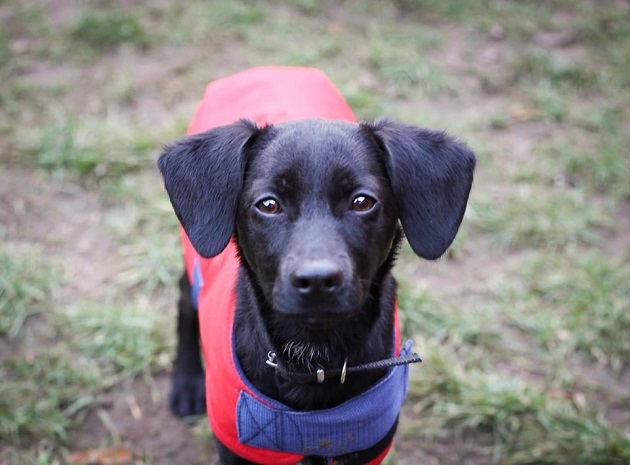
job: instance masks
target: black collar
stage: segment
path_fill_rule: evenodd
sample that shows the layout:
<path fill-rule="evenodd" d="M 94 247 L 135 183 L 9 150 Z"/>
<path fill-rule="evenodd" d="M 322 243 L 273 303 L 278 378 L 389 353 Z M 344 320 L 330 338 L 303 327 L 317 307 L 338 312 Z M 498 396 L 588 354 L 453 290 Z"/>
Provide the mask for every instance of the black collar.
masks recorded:
<path fill-rule="evenodd" d="M 298 383 L 308 383 L 312 382 L 323 383 L 325 379 L 330 378 L 339 377 L 341 385 L 345 382 L 346 374 L 350 373 L 379 370 L 395 366 L 420 362 L 423 360 L 416 353 L 412 353 L 368 363 L 349 367 L 347 365 L 347 358 L 342 368 L 338 369 L 325 370 L 321 368 L 314 372 L 297 372 L 286 369 L 278 360 L 275 352 L 269 351 L 266 363 L 284 378 L 290 381 Z"/>

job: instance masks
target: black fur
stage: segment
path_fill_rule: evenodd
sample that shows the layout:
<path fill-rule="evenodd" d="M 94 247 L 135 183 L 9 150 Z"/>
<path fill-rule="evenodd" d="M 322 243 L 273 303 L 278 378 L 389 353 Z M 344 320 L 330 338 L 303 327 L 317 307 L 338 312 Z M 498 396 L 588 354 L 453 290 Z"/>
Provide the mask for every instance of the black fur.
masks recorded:
<path fill-rule="evenodd" d="M 286 367 L 300 371 L 340 367 L 347 356 L 349 366 L 390 357 L 392 349 L 392 317 L 397 286 L 390 272 L 402 237 L 398 219 L 414 251 L 421 257 L 434 260 L 443 254 L 454 238 L 462 219 L 472 182 L 475 159 L 471 151 L 443 133 L 386 121 L 358 124 L 317 120 L 304 120 L 261 128 L 244 121 L 184 139 L 166 149 L 158 163 L 176 213 L 197 251 L 206 258 L 218 254 L 234 234 L 241 259 L 235 320 L 235 343 L 237 356 L 247 377 L 263 393 L 301 411 L 333 407 L 369 388 L 384 374 L 380 372 L 349 377 L 344 385 L 330 379 L 321 385 L 293 383 L 273 373 L 265 363 L 267 351 L 274 350 Z M 170 406 L 177 415 L 201 413 L 202 394 L 197 388 L 202 375 L 201 365 L 191 354 L 198 351 L 198 326 L 180 314 L 189 312 L 183 297 L 180 303 L 179 340 Z M 337 463 L 366 463 L 390 442 L 385 439 L 368 450 L 349 455 Z M 224 447 L 218 447 L 223 463 L 245 463 Z"/>
<path fill-rule="evenodd" d="M 205 377 L 200 356 L 199 323 L 198 314 L 191 301 L 191 288 L 185 271 L 179 281 L 180 294 L 178 303 L 177 350 L 173 370 L 173 384 L 169 399 L 169 405 L 172 412 L 179 416 L 187 416 L 199 414 L 205 412 Z"/>
<path fill-rule="evenodd" d="M 364 125 L 365 129 L 373 133 L 385 152 L 385 163 L 398 204 L 400 219 L 407 238 L 415 253 L 424 258 L 431 260 L 439 258 L 453 241 L 463 217 L 472 182 L 475 160 L 473 153 L 443 132 L 438 132 L 384 120 L 372 125 Z"/>

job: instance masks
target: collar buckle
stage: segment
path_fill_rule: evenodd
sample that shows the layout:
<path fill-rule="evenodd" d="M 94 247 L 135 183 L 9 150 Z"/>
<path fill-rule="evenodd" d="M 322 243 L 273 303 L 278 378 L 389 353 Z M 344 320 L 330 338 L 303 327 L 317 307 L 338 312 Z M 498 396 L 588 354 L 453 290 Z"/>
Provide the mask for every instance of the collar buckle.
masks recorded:
<path fill-rule="evenodd" d="M 267 357 L 266 364 L 274 368 L 277 368 L 278 364 L 276 360 L 277 360 L 277 357 L 275 352 L 271 351 L 269 351 L 267 355 Z"/>
<path fill-rule="evenodd" d="M 346 379 L 347 371 L 347 357 L 346 357 L 341 371 L 340 378 L 340 384 L 344 384 Z"/>

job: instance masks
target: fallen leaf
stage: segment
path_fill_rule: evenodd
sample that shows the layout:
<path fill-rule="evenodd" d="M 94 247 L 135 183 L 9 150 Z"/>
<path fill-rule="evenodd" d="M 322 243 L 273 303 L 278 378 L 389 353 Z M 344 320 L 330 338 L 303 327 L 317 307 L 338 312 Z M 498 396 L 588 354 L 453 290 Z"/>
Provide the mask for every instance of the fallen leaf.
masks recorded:
<path fill-rule="evenodd" d="M 127 396 L 126 400 L 131 413 L 133 418 L 137 421 L 141 419 L 142 419 L 143 415 L 142 411 L 139 406 L 134 396 L 130 395 L 131 396 Z"/>
<path fill-rule="evenodd" d="M 559 48 L 566 47 L 573 44 L 575 42 L 576 38 L 575 34 L 571 31 L 567 30 L 567 31 L 550 32 L 546 31 L 541 31 L 535 34 L 534 41 L 539 45 L 545 48 Z"/>
<path fill-rule="evenodd" d="M 572 390 L 562 389 L 554 389 L 548 391 L 549 397 L 556 398 L 560 398 L 565 399 L 572 402 L 578 409 L 583 410 L 587 407 L 587 400 L 585 395 L 581 392 Z"/>
<path fill-rule="evenodd" d="M 530 107 L 526 107 L 519 105 L 514 105 L 510 110 L 511 116 L 516 120 L 520 122 L 526 122 L 534 120 L 538 118 L 539 116 L 538 112 L 534 109 Z"/>
<path fill-rule="evenodd" d="M 133 453 L 127 449 L 118 447 L 120 448 L 98 449 L 94 449 L 72 453 L 68 458 L 68 463 L 73 464 L 98 465 L 125 465 L 131 463 L 133 459 Z"/>

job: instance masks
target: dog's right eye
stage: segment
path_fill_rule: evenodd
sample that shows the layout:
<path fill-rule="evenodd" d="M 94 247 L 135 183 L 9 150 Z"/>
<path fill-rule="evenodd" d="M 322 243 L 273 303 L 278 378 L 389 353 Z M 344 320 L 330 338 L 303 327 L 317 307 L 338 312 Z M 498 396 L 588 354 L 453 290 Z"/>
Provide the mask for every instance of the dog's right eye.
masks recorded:
<path fill-rule="evenodd" d="M 280 205 L 278 201 L 272 198 L 267 198 L 260 201 L 256 204 L 256 208 L 263 213 L 270 215 L 276 214 L 280 212 Z"/>
<path fill-rule="evenodd" d="M 366 195 L 359 195 L 354 198 L 353 202 L 351 207 L 354 211 L 362 213 L 370 211 L 374 206 L 376 204 L 376 200 Z"/>

